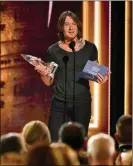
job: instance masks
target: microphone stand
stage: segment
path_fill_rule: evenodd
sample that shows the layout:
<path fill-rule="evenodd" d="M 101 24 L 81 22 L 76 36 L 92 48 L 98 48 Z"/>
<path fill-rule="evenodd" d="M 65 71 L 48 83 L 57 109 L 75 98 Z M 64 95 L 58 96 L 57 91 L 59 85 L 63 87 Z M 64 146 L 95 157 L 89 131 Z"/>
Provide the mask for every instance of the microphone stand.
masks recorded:
<path fill-rule="evenodd" d="M 67 83 L 66 85 L 67 81 L 67 68 L 68 56 L 64 56 L 63 59 L 63 60 L 65 64 L 65 100 L 64 111 L 64 115 L 63 119 L 64 117 L 64 121 L 65 123 L 66 113 L 66 100 L 67 92 L 66 87 Z"/>
<path fill-rule="evenodd" d="M 72 49 L 74 57 L 73 62 L 73 69 L 74 67 L 73 72 L 73 108 L 72 117 L 72 121 L 75 121 L 74 112 L 75 114 L 75 56 L 76 58 L 75 53 L 76 55 L 75 50 L 74 48 Z"/>
<path fill-rule="evenodd" d="M 75 53 L 76 55 L 75 51 L 75 47 L 74 49 L 75 45 L 75 41 L 71 41 L 71 43 L 69 45 L 70 48 L 72 49 L 74 57 L 73 62 L 73 109 L 72 116 L 71 120 L 74 121 L 75 121 L 74 112 L 75 114 L 75 56 L 76 58 Z"/>

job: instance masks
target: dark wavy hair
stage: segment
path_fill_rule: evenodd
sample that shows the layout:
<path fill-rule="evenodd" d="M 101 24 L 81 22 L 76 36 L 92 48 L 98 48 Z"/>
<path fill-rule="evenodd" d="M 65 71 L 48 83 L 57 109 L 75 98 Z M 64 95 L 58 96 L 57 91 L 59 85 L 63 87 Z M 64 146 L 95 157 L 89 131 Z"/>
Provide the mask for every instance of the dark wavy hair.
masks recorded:
<path fill-rule="evenodd" d="M 58 132 L 59 139 L 64 143 L 65 143 L 71 147 L 75 150 L 79 150 L 84 144 L 85 134 L 86 136 L 85 131 L 85 129 L 83 125 L 77 122 L 73 122 L 72 124 L 64 123 L 60 128 Z"/>
<path fill-rule="evenodd" d="M 70 11 L 65 11 L 62 13 L 61 14 L 59 17 L 57 26 L 58 32 L 58 36 L 61 41 L 64 41 L 63 27 L 65 22 L 66 17 L 68 16 L 72 18 L 75 22 L 77 24 L 78 30 L 77 38 L 80 39 L 81 37 L 81 26 L 82 28 L 81 23 L 77 15 Z"/>
<path fill-rule="evenodd" d="M 119 134 L 119 141 L 122 143 L 128 143 L 126 142 L 131 143 L 132 141 L 132 116 L 130 115 L 123 115 L 121 116 L 120 116 L 116 124 L 116 129 Z"/>

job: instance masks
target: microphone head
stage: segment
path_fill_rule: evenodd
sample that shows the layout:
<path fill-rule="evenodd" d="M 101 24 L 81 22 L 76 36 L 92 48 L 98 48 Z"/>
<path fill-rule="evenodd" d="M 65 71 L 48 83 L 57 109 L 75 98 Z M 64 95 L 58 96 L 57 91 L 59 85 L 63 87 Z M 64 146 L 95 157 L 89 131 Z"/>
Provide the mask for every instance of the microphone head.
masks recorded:
<path fill-rule="evenodd" d="M 66 64 L 68 62 L 69 58 L 68 56 L 64 56 L 63 58 L 63 62 Z"/>
<path fill-rule="evenodd" d="M 75 41 L 71 41 L 73 42 L 69 43 L 69 49 L 70 47 L 73 51 L 75 46 Z"/>

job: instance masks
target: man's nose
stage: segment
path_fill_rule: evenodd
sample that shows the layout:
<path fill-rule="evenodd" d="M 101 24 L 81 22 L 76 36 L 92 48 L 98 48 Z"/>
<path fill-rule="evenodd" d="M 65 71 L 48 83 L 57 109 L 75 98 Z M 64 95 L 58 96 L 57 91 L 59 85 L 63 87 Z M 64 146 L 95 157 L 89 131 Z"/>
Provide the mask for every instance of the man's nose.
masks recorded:
<path fill-rule="evenodd" d="M 72 29 L 72 25 L 69 25 L 69 29 Z"/>

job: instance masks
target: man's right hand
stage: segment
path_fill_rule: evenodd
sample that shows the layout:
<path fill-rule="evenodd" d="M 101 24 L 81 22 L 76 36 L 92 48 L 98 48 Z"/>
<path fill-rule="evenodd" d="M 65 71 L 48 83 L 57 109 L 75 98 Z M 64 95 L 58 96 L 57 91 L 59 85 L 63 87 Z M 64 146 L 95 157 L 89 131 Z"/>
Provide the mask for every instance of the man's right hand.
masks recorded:
<path fill-rule="evenodd" d="M 50 63 L 49 65 L 45 66 L 44 65 L 40 63 L 39 65 L 35 66 L 35 70 L 43 76 L 50 76 L 48 75 L 52 72 L 54 65 Z"/>
<path fill-rule="evenodd" d="M 42 81 L 43 81 L 45 85 L 49 86 L 53 83 L 54 79 L 54 77 L 52 77 L 49 75 L 52 71 L 54 66 L 51 62 L 50 64 L 46 66 L 40 63 L 39 65 L 35 66 L 35 70 L 39 73 L 40 73 Z"/>

